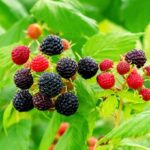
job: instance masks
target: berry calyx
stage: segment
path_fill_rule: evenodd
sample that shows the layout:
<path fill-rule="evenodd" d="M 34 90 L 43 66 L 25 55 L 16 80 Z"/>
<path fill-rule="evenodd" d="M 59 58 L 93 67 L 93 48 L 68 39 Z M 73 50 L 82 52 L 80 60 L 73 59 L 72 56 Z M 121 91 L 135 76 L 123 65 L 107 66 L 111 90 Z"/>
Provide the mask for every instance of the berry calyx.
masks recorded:
<path fill-rule="evenodd" d="M 32 24 L 31 23 L 28 27 L 27 31 L 27 35 L 32 39 L 37 39 L 42 33 L 42 29 L 40 25 L 36 23 Z"/>
<path fill-rule="evenodd" d="M 68 79 L 75 75 L 75 74 L 77 70 L 77 65 L 75 61 L 69 58 L 62 58 L 57 64 L 56 69 L 60 76 L 62 76 L 64 78 Z"/>
<path fill-rule="evenodd" d="M 121 75 L 123 75 L 129 72 L 130 68 L 130 64 L 125 61 L 120 61 L 117 66 L 117 72 Z"/>
<path fill-rule="evenodd" d="M 112 68 L 113 68 L 113 64 L 114 64 L 112 60 L 108 59 L 106 59 L 102 61 L 99 66 L 101 71 L 106 71 Z"/>
<path fill-rule="evenodd" d="M 145 72 L 147 76 L 150 76 L 150 66 L 146 66 L 144 69 Z"/>
<path fill-rule="evenodd" d="M 31 62 L 30 65 L 31 69 L 36 72 L 42 72 L 46 70 L 49 66 L 49 62 L 48 61 L 44 56 L 40 55 L 39 55 L 35 57 L 34 57 Z"/>
<path fill-rule="evenodd" d="M 63 45 L 62 40 L 60 39 L 61 38 L 55 35 L 50 35 L 46 37 L 42 42 L 40 46 L 40 51 L 41 51 L 45 54 L 50 56 L 55 55 L 61 54 L 63 51 L 64 46 Z"/>
<path fill-rule="evenodd" d="M 64 122 L 63 124 L 62 122 L 59 128 L 58 133 L 61 137 L 63 134 L 64 134 L 67 129 L 68 129 L 69 125 L 68 123 Z"/>
<path fill-rule="evenodd" d="M 65 93 L 64 93 L 59 96 L 56 101 L 55 106 L 56 109 L 58 113 L 62 114 L 66 116 L 68 116 L 72 115 L 77 111 L 79 104 L 78 99 L 73 93 L 69 92 Z"/>
<path fill-rule="evenodd" d="M 145 63 L 147 59 L 146 58 L 144 51 L 135 49 L 133 49 L 133 50 L 129 52 L 125 55 L 125 60 L 129 63 L 134 64 L 138 67 L 136 68 L 142 68 L 140 67 L 144 66 Z"/>
<path fill-rule="evenodd" d="M 144 99 L 142 100 L 149 101 L 150 99 L 150 89 L 146 88 L 142 88 L 139 93 L 142 97 Z"/>
<path fill-rule="evenodd" d="M 129 87 L 136 90 L 137 89 L 141 88 L 143 85 L 143 81 L 144 83 L 143 79 L 137 71 L 135 68 L 133 71 L 132 69 L 132 72 L 128 75 L 127 79 L 127 83 Z"/>
<path fill-rule="evenodd" d="M 89 57 L 86 57 L 82 59 L 78 62 L 78 72 L 84 79 L 88 79 L 93 77 L 97 72 L 98 70 L 98 66 L 94 59 L 93 59 Z"/>
<path fill-rule="evenodd" d="M 70 47 L 70 42 L 68 40 L 64 39 L 62 39 L 63 47 L 64 45 L 64 50 L 68 50 Z"/>
<path fill-rule="evenodd" d="M 20 69 L 22 70 L 18 70 L 14 76 L 14 81 L 17 87 L 21 89 L 28 89 L 32 86 L 33 82 L 33 78 L 31 73 L 30 70 L 31 69 Z"/>
<path fill-rule="evenodd" d="M 105 89 L 109 89 L 113 87 L 115 83 L 115 79 L 113 74 L 111 73 L 102 73 L 97 76 L 97 81 L 101 88 Z"/>
<path fill-rule="evenodd" d="M 22 64 L 26 63 L 29 58 L 30 51 L 28 47 L 26 46 L 18 46 L 14 48 L 11 53 L 11 57 L 13 62 L 18 65 L 22 65 Z"/>

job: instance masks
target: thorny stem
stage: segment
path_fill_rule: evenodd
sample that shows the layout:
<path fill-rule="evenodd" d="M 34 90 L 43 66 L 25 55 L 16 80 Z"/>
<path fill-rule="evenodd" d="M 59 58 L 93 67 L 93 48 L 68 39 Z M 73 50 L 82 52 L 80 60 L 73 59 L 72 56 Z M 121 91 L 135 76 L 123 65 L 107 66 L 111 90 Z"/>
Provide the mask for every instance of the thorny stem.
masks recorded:
<path fill-rule="evenodd" d="M 115 118 L 115 128 L 119 126 L 121 118 L 121 114 L 123 103 L 122 99 L 120 99 L 119 107 L 116 113 Z"/>

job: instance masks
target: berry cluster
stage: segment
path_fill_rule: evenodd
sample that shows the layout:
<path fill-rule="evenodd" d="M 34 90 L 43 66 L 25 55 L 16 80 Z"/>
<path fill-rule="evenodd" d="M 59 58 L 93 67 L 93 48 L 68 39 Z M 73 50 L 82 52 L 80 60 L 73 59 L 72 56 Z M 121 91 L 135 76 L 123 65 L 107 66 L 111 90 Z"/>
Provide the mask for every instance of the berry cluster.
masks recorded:
<path fill-rule="evenodd" d="M 97 73 L 98 69 L 98 65 L 92 58 L 88 57 L 81 59 L 78 63 L 74 60 L 70 58 L 66 57 L 61 58 L 56 64 L 51 62 L 50 62 L 49 58 L 60 54 L 64 51 L 70 48 L 70 43 L 66 39 L 62 39 L 58 36 L 54 35 L 48 35 L 41 43 L 39 46 L 39 51 L 37 55 L 31 57 L 30 48 L 26 46 L 18 46 L 13 49 L 11 54 L 13 62 L 18 65 L 23 65 L 24 68 L 17 71 L 14 76 L 14 82 L 16 86 L 20 89 L 16 94 L 13 101 L 14 106 L 19 112 L 31 110 L 33 107 L 41 111 L 52 110 L 56 109 L 57 112 L 66 116 L 73 115 L 77 110 L 79 106 L 78 98 L 75 94 L 73 82 L 71 81 L 75 80 L 77 72 L 84 78 L 88 79 L 92 77 Z M 32 26 L 28 28 L 34 28 Z"/>
<path fill-rule="evenodd" d="M 88 150 L 94 150 L 95 148 L 95 146 L 98 140 L 94 137 L 90 137 L 87 142 L 88 148 Z"/>
<path fill-rule="evenodd" d="M 104 89 L 122 90 L 116 86 L 118 85 L 115 85 L 117 78 L 118 75 L 114 75 L 117 74 L 114 72 L 116 72 L 120 75 L 121 75 L 125 82 L 123 83 L 123 87 L 120 88 L 130 88 L 134 90 L 138 90 L 140 95 L 142 96 L 143 100 L 147 101 L 150 100 L 150 89 L 144 87 L 144 79 L 147 75 L 148 76 L 150 77 L 150 66 L 147 66 L 143 67 L 147 60 L 144 51 L 135 49 L 134 49 L 133 50 L 124 55 L 121 59 L 117 65 L 115 65 L 113 61 L 109 59 L 106 59 L 101 62 L 99 66 L 101 72 L 97 77 L 97 81 L 100 87 Z M 142 74 L 138 73 L 141 71 L 137 71 L 141 68 L 143 68 L 143 72 Z"/>

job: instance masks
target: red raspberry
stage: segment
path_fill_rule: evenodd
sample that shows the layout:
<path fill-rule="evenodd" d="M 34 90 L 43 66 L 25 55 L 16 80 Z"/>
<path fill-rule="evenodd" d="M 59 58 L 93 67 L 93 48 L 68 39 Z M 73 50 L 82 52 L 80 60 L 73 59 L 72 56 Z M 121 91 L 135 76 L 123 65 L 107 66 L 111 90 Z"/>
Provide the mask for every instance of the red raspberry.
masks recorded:
<path fill-rule="evenodd" d="M 127 83 L 129 87 L 135 89 L 135 90 L 142 87 L 143 83 L 143 79 L 140 75 L 140 73 L 139 75 L 136 69 L 135 69 L 128 75 L 127 79 Z"/>
<path fill-rule="evenodd" d="M 98 84 L 102 87 L 101 88 L 105 89 L 109 89 L 113 87 L 115 83 L 115 79 L 113 74 L 109 73 L 102 73 L 97 76 L 97 80 Z"/>
<path fill-rule="evenodd" d="M 62 39 L 63 47 L 64 45 L 64 50 L 66 50 L 70 48 L 70 42 L 67 40 L 66 39 Z"/>
<path fill-rule="evenodd" d="M 42 34 L 42 30 L 40 26 L 41 25 L 39 25 L 35 23 L 30 25 L 29 26 L 27 30 L 27 34 L 30 38 L 35 39 L 36 39 Z"/>
<path fill-rule="evenodd" d="M 62 122 L 58 131 L 58 133 L 61 137 L 63 135 L 69 126 L 69 124 L 64 122 L 63 124 Z"/>
<path fill-rule="evenodd" d="M 88 147 L 88 150 L 95 150 L 95 148 L 93 147 Z"/>
<path fill-rule="evenodd" d="M 145 71 L 147 76 L 150 76 L 150 66 L 146 66 L 144 69 Z"/>
<path fill-rule="evenodd" d="M 29 58 L 30 51 L 28 47 L 26 46 L 18 46 L 14 48 L 11 53 L 12 60 L 15 64 L 19 65 L 23 65 L 22 64 L 26 63 Z"/>
<path fill-rule="evenodd" d="M 87 143 L 89 147 L 94 147 L 98 140 L 94 137 L 91 137 L 89 138 Z"/>
<path fill-rule="evenodd" d="M 140 90 L 139 94 L 142 95 L 142 96 L 145 101 L 149 101 L 150 99 L 150 89 L 146 88 L 144 88 Z"/>
<path fill-rule="evenodd" d="M 113 66 L 113 61 L 109 59 L 106 59 L 102 61 L 99 66 L 101 71 L 106 71 L 112 68 Z"/>
<path fill-rule="evenodd" d="M 34 57 L 31 62 L 30 65 L 31 69 L 36 72 L 42 72 L 46 70 L 49 66 L 48 60 L 43 56 L 41 55 L 37 55 L 39 56 Z"/>
<path fill-rule="evenodd" d="M 125 61 L 120 61 L 117 66 L 117 70 L 120 75 L 123 75 L 129 72 L 130 68 L 130 64 Z"/>

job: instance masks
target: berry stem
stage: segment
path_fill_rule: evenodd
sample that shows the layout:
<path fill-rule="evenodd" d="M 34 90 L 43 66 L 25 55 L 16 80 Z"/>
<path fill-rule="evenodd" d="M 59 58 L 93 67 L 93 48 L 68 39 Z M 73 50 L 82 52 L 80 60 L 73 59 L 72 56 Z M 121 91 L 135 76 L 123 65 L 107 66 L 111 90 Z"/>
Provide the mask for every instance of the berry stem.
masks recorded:
<path fill-rule="evenodd" d="M 115 118 L 115 128 L 117 128 L 119 126 L 120 122 L 121 118 L 120 120 L 121 116 L 121 114 L 123 103 L 122 99 L 120 99 L 119 107 L 116 113 Z"/>

